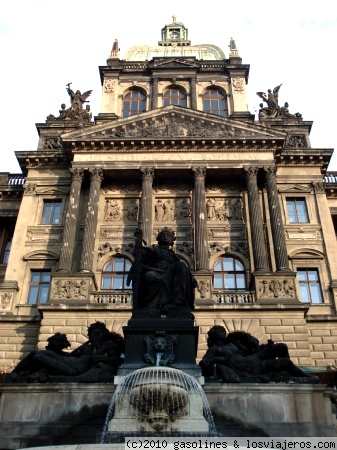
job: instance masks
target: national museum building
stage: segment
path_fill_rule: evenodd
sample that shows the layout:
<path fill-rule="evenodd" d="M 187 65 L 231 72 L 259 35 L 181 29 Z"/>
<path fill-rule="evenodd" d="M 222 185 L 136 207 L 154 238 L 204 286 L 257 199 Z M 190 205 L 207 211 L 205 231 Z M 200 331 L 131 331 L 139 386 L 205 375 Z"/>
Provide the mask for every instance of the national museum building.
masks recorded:
<path fill-rule="evenodd" d="M 134 46 L 120 59 L 117 40 L 105 65 L 99 68 L 102 86 L 101 110 L 94 118 L 88 104 L 91 91 L 82 92 L 68 85 L 64 95 L 69 105 L 62 104 L 59 114 L 48 116 L 46 122 L 36 124 L 40 140 L 36 150 L 15 152 L 23 174 L 0 173 L 0 370 L 9 372 L 28 351 L 45 348 L 48 337 L 57 332 L 65 333 L 73 349 L 87 340 L 87 327 L 95 321 L 104 322 L 109 330 L 122 334 L 131 316 L 133 301 L 132 286 L 127 284 L 128 273 L 134 260 L 135 232 L 138 226 L 143 230 L 143 245 L 154 245 L 159 231 L 166 227 L 175 232 L 174 251 L 192 272 L 197 284 L 195 291 L 195 326 L 199 327 L 198 361 L 205 352 L 207 332 L 213 325 L 222 325 L 229 331 L 240 330 L 253 334 L 264 344 L 269 339 L 288 344 L 292 361 L 301 366 L 324 366 L 337 364 L 337 172 L 326 172 L 333 149 L 311 148 L 310 133 L 312 122 L 277 102 L 280 86 L 259 93 L 261 103 L 258 117 L 246 110 L 249 64 L 243 64 L 234 40 L 230 41 L 228 56 L 215 45 L 192 45 L 185 26 L 173 18 L 173 22 L 164 26 L 158 46 Z"/>

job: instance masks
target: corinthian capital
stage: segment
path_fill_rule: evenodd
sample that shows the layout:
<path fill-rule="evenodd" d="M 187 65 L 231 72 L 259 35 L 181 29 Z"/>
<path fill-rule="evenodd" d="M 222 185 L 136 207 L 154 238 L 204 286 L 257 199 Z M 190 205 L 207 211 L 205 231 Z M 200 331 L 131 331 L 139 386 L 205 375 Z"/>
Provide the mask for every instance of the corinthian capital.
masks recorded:
<path fill-rule="evenodd" d="M 197 168 L 192 168 L 192 170 L 194 173 L 195 180 L 201 180 L 205 181 L 206 175 L 206 168 L 204 167 L 195 167 Z"/>
<path fill-rule="evenodd" d="M 144 180 L 148 180 L 153 181 L 154 177 L 154 169 L 152 168 L 141 168 L 142 178 Z"/>

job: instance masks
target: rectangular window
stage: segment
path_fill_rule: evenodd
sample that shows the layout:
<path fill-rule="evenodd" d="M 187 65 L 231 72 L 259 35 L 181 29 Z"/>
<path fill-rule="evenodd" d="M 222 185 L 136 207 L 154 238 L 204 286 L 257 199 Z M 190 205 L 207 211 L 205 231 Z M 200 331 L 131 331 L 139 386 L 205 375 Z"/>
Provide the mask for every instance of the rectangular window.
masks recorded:
<path fill-rule="evenodd" d="M 44 203 L 42 217 L 42 224 L 59 224 L 60 222 L 61 213 L 62 201 L 60 200 L 45 200 Z"/>
<path fill-rule="evenodd" d="M 287 200 L 286 200 L 288 216 L 290 223 L 308 223 L 309 221 L 305 199 L 301 198 L 287 198 Z"/>
<path fill-rule="evenodd" d="M 50 284 L 50 271 L 46 271 L 32 270 L 31 275 L 28 296 L 27 303 L 30 304 L 46 303 L 48 299 Z"/>
<path fill-rule="evenodd" d="M 317 269 L 297 269 L 297 273 L 298 277 L 300 292 L 301 299 L 303 303 L 322 303 L 323 301 L 320 283 Z"/>

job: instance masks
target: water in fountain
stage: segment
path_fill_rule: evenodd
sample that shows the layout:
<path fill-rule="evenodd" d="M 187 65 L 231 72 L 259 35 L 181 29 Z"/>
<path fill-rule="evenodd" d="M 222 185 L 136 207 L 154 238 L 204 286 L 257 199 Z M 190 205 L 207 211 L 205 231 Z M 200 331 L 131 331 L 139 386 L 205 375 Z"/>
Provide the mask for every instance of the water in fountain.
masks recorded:
<path fill-rule="evenodd" d="M 125 436 L 159 436 L 181 436 L 185 435 L 194 436 L 217 436 L 213 419 L 207 399 L 202 387 L 195 378 L 177 369 L 160 366 L 153 366 L 137 370 L 125 377 L 117 387 L 110 404 L 102 436 L 101 443 L 116 442 L 123 440 Z"/>

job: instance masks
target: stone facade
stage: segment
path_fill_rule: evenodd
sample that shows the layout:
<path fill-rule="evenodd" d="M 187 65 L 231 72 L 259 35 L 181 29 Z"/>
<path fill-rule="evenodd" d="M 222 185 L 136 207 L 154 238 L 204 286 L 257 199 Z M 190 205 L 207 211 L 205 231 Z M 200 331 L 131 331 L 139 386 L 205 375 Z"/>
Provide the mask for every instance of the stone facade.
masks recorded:
<path fill-rule="evenodd" d="M 106 268 L 116 260 L 133 262 L 134 232 L 140 221 L 147 245 L 155 243 L 158 232 L 166 225 L 176 233 L 175 251 L 193 272 L 198 284 L 196 291 L 195 325 L 200 327 L 198 359 L 206 352 L 206 332 L 215 324 L 224 325 L 228 331 L 241 330 L 249 332 L 264 342 L 270 340 L 287 342 L 293 362 L 305 366 L 324 366 L 337 363 L 337 258 L 336 230 L 337 226 L 337 174 L 325 173 L 333 150 L 311 147 L 309 135 L 312 123 L 281 109 L 272 114 L 269 106 L 261 113 L 258 122 L 246 109 L 246 84 L 250 66 L 243 64 L 233 41 L 228 59 L 211 45 L 206 50 L 214 59 L 187 57 L 187 47 L 168 46 L 173 52 L 146 60 L 133 60 L 133 50 L 122 60 L 116 50 L 100 69 L 103 89 L 101 111 L 92 121 L 90 109 L 78 109 L 89 95 L 89 90 L 76 102 L 69 89 L 72 107 L 60 110 L 60 117 L 48 116 L 46 123 L 37 124 L 40 137 L 37 150 L 16 152 L 23 174 L 0 173 L 0 257 L 0 369 L 6 372 L 31 350 L 45 348 L 47 337 L 58 331 L 66 333 L 73 349 L 86 340 L 87 326 L 97 320 L 104 321 L 109 329 L 121 333 L 132 313 L 132 291 L 126 287 L 118 290 L 112 285 L 114 274 Z M 314 273 L 318 276 L 311 302 L 303 302 L 298 275 L 300 269 L 301 274 Z M 227 105 L 214 111 L 207 106 L 207 95 L 215 95 L 219 105 Z M 238 264 L 234 271 L 216 268 L 225 258 Z M 291 217 L 292 208 L 304 208 L 305 217 Z M 235 285 L 223 286 L 227 274 Z M 137 114 L 131 114 L 135 99 L 138 103 Z M 48 296 L 43 298 L 43 288 L 49 288 Z M 310 280 L 302 286 L 311 287 Z M 50 280 L 44 284 L 43 275 Z"/>

